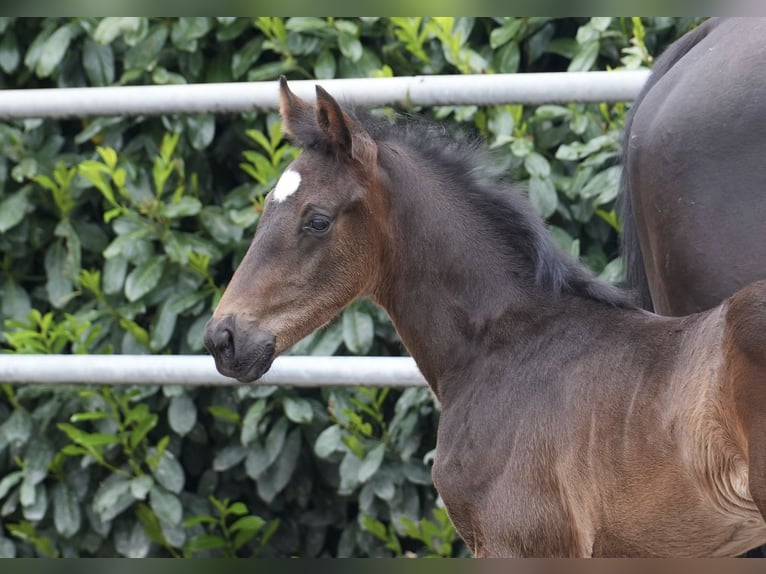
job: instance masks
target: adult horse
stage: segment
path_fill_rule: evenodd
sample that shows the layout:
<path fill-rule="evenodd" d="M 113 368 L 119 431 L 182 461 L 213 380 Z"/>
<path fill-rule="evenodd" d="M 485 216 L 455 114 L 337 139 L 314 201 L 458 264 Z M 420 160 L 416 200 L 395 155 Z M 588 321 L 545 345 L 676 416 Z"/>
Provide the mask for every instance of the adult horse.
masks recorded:
<path fill-rule="evenodd" d="M 442 406 L 432 477 L 457 530 L 476 556 L 708 556 L 737 554 L 766 541 L 766 423 L 762 414 L 766 401 L 766 284 L 755 284 L 709 312 L 683 318 L 660 317 L 634 308 L 624 295 L 558 249 L 525 197 L 497 179 L 476 144 L 451 138 L 443 129 L 415 122 L 376 120 L 343 108 L 318 86 L 316 107 L 293 95 L 283 78 L 280 88 L 282 123 L 289 137 L 304 148 L 268 196 L 256 234 L 206 328 L 205 341 L 221 373 L 247 383 L 258 379 L 280 353 L 329 320 L 354 299 L 366 295 L 385 309 Z"/>
<path fill-rule="evenodd" d="M 684 315 L 713 307 L 747 283 L 766 277 L 766 57 L 766 18 L 710 19 L 671 45 L 657 60 L 648 81 L 633 106 L 626 127 L 623 156 L 623 173 L 620 209 L 623 221 L 623 252 L 625 256 L 628 284 L 640 294 L 642 306 L 667 315 Z"/>

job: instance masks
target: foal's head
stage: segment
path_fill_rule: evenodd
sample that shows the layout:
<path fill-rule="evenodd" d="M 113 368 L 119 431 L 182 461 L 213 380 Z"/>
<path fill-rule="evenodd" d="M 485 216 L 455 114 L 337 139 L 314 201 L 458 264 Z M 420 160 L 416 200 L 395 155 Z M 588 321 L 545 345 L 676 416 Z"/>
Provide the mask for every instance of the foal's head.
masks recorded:
<path fill-rule="evenodd" d="M 205 345 L 214 357 L 219 372 L 245 382 L 256 380 L 266 372 L 276 356 L 331 319 L 344 307 L 356 298 L 367 294 L 377 279 L 381 265 L 386 208 L 384 194 L 375 192 L 380 185 L 381 173 L 377 166 L 377 145 L 362 125 L 342 110 L 336 101 L 317 85 L 317 106 L 310 105 L 291 92 L 284 78 L 280 81 L 280 109 L 285 133 L 305 151 L 289 166 L 266 199 L 263 213 L 253 240 L 244 258 L 235 272 L 206 329 Z"/>

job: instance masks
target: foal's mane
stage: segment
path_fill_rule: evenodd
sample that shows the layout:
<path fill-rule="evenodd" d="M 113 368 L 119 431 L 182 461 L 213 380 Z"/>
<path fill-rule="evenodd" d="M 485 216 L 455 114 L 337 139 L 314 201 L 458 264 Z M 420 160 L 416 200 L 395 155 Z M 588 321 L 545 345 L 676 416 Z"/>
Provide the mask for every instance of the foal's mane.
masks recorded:
<path fill-rule="evenodd" d="M 373 116 L 365 109 L 343 106 L 346 113 L 363 126 L 376 142 L 386 142 L 403 147 L 422 160 L 438 168 L 454 185 L 445 187 L 445 191 L 455 195 L 455 205 L 468 205 L 476 218 L 486 223 L 498 245 L 502 246 L 509 255 L 509 260 L 520 254 L 534 265 L 536 284 L 553 295 L 572 294 L 600 301 L 616 307 L 634 307 L 633 302 L 627 293 L 612 285 L 595 277 L 583 264 L 574 260 L 554 243 L 541 217 L 537 214 L 525 195 L 502 179 L 503 175 L 480 137 L 448 130 L 445 125 L 407 114 L 396 114 L 394 118 Z M 316 150 L 332 153 L 324 139 L 319 136 L 303 146 Z"/>

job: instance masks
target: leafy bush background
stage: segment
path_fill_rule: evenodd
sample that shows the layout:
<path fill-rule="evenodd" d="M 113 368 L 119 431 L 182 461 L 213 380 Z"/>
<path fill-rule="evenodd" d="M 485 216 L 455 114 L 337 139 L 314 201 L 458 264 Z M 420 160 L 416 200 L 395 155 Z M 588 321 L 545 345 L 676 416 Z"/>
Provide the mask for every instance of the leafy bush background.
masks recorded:
<path fill-rule="evenodd" d="M 154 386 L 140 389 L 17 387 L 3 385 L 0 406 L 0 556 L 129 556 L 313 556 L 466 555 L 437 502 L 428 471 L 439 412 L 427 390 L 345 389 L 300 390 L 257 386 L 221 389 Z M 202 353 L 202 328 L 253 234 L 261 199 L 296 152 L 282 141 L 277 114 L 249 114 L 13 121 L 0 124 L 0 318 L 5 326 L 1 346 L 7 352 L 70 353 Z M 292 79 L 399 75 L 561 71 L 648 67 L 653 56 L 700 20 L 669 18 L 44 18 L 0 18 L 0 86 L 23 88 L 273 80 L 283 73 Z M 520 181 L 562 245 L 610 280 L 620 276 L 613 205 L 617 191 L 619 142 L 626 104 L 450 107 L 410 110 L 483 135 L 516 180 Z M 365 301 L 353 305 L 330 327 L 307 338 L 292 351 L 299 354 L 399 354 L 403 351 L 384 314 Z"/>

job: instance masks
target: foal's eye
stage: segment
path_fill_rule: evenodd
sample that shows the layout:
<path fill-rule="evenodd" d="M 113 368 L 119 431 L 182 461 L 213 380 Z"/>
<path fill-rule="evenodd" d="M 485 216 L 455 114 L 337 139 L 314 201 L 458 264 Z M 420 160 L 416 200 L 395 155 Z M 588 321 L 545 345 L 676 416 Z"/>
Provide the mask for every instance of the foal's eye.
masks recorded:
<path fill-rule="evenodd" d="M 330 225 L 330 221 L 325 217 L 317 216 L 313 216 L 303 228 L 308 231 L 317 233 L 321 233 L 327 230 Z"/>

